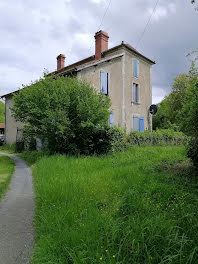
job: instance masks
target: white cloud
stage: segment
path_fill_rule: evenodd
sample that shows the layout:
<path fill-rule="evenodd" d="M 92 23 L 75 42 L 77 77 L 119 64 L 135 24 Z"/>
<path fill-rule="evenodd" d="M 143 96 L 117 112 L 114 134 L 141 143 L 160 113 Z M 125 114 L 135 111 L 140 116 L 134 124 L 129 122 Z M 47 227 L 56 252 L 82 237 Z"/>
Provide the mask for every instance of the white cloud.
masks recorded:
<path fill-rule="evenodd" d="M 167 91 L 164 89 L 160 87 L 154 86 L 152 88 L 153 97 L 152 95 L 152 103 L 155 104 L 159 103 L 160 102 L 164 99 L 167 94 Z"/>
<path fill-rule="evenodd" d="M 90 2 L 94 3 L 99 4 L 103 2 L 105 2 L 105 0 L 90 0 Z"/>
<path fill-rule="evenodd" d="M 1 25 L 0 30 L 1 41 L 0 52 L 0 94 L 6 93 L 16 89 L 23 83 L 28 83 L 41 75 L 44 67 L 51 71 L 56 70 L 56 56 L 61 53 L 66 54 L 66 63 L 67 65 L 84 58 L 94 53 L 94 34 L 98 29 L 100 23 L 108 4 L 108 0 L 85 0 L 81 1 L 77 0 L 33 0 L 8 0 L 10 1 L 0 0 L 0 21 Z M 156 61 L 157 64 L 153 67 L 153 98 L 154 102 L 158 102 L 170 91 L 173 78 L 187 70 L 189 66 L 185 54 L 197 48 L 198 38 L 197 32 L 198 14 L 193 8 L 189 1 L 173 0 L 161 1 L 138 47 L 138 50 L 147 56 Z M 119 44 L 123 40 L 135 46 L 144 28 L 153 9 L 154 0 L 125 0 L 124 5 L 122 1 L 111 1 L 111 5 L 103 21 L 102 29 L 108 31 L 110 37 L 109 41 L 110 47 Z"/>

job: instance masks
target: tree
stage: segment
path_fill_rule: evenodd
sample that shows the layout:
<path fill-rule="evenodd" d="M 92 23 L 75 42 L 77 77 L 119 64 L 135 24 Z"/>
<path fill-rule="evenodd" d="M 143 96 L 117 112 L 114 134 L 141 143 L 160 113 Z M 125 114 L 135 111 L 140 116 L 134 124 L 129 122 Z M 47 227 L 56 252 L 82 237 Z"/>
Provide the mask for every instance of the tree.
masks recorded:
<path fill-rule="evenodd" d="M 185 99 L 185 95 L 187 86 L 189 79 L 187 75 L 186 74 L 182 74 L 180 75 L 174 79 L 174 82 L 172 86 L 172 90 L 170 94 L 159 104 L 158 105 L 158 110 L 157 114 L 153 117 L 153 129 L 160 128 L 172 128 L 179 129 L 180 125 L 180 113 L 182 106 L 183 102 Z"/>
<path fill-rule="evenodd" d="M 74 78 L 56 77 L 53 76 L 49 77 L 46 76 L 37 82 L 22 88 L 19 93 L 14 96 L 14 105 L 12 109 L 13 115 L 15 119 L 26 124 L 24 130 L 25 133 L 48 141 L 48 144 L 50 151 L 64 153 L 79 153 L 88 154 L 94 151 L 94 133 L 102 128 L 106 126 L 109 116 L 110 99 L 101 93 L 97 93 L 95 89 L 90 85 Z"/>
<path fill-rule="evenodd" d="M 4 123 L 5 121 L 5 116 L 4 111 L 5 113 L 5 107 L 4 103 L 0 101 L 0 123 Z"/>
<path fill-rule="evenodd" d="M 198 70 L 195 66 L 195 63 L 192 63 L 191 70 L 190 68 L 189 75 L 189 79 L 186 90 L 184 100 L 183 100 L 181 109 L 180 116 L 181 129 L 187 134 L 191 136 L 198 136 Z"/>

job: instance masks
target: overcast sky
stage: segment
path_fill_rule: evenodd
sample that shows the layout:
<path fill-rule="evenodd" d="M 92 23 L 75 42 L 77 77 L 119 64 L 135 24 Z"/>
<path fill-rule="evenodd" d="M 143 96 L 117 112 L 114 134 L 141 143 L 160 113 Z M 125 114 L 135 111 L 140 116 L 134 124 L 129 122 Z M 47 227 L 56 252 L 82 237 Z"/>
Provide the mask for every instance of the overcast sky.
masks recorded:
<path fill-rule="evenodd" d="M 66 54 L 66 66 L 79 60 L 94 54 L 94 33 L 99 30 L 100 24 L 109 3 L 109 8 L 104 18 L 100 28 L 108 32 L 109 36 L 109 48 L 118 45 L 123 40 L 135 47 L 142 33 L 156 3 L 156 0 L 112 0 L 110 3 L 108 0 L 0 0 L 0 95 L 16 90 L 23 84 L 27 84 L 37 79 L 41 76 L 44 68 L 50 71 L 56 70 L 56 56 L 61 53 Z M 182 73 L 187 72 L 190 66 L 190 59 L 185 55 L 198 47 L 198 11 L 194 11 L 194 6 L 190 4 L 190 0 L 159 0 L 158 6 L 142 39 L 136 49 L 151 59 L 156 61 L 156 65 L 153 66 L 152 76 L 153 90 L 153 103 L 159 102 L 166 95 L 170 92 L 173 78 Z"/>

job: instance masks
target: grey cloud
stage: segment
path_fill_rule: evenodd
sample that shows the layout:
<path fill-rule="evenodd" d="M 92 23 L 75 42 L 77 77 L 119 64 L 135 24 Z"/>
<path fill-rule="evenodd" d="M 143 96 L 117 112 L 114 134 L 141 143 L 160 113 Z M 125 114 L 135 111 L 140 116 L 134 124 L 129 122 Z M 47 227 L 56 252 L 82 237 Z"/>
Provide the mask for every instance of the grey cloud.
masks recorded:
<path fill-rule="evenodd" d="M 16 89 L 20 79 L 26 81 L 41 76 L 43 68 L 48 68 L 50 71 L 56 69 L 56 56 L 60 53 L 65 53 L 66 57 L 66 63 L 72 63 L 79 59 L 86 57 L 94 53 L 94 33 L 97 31 L 109 1 L 103 1 L 99 3 L 95 3 L 89 0 L 71 0 L 70 2 L 63 0 L 21 0 L 15 1 L 0 2 L 0 21 L 1 25 L 0 32 L 2 39 L 0 49 L 0 69 L 6 68 L 6 79 L 0 75 L 1 88 L 0 92 L 7 91 L 16 84 Z M 190 65 L 189 59 L 184 56 L 189 52 L 197 48 L 198 38 L 197 32 L 198 14 L 190 3 L 190 1 L 172 0 L 160 0 L 158 8 L 166 9 L 167 16 L 163 16 L 157 20 L 153 18 L 150 23 L 144 36 L 137 49 L 145 55 L 156 61 L 157 65 L 153 66 L 153 94 L 155 98 L 160 98 L 169 92 L 174 78 L 179 74 L 187 71 Z M 156 1 L 150 0 L 126 0 L 124 1 L 112 1 L 109 9 L 103 21 L 101 28 L 109 32 L 110 40 L 110 46 L 118 45 L 122 40 L 135 46 L 147 22 L 150 15 L 148 9 L 154 7 Z M 92 34 L 92 37 L 83 43 L 77 38 L 77 34 Z M 168 9 L 168 4 L 175 4 L 175 13 Z M 10 84 L 8 75 L 13 80 Z"/>

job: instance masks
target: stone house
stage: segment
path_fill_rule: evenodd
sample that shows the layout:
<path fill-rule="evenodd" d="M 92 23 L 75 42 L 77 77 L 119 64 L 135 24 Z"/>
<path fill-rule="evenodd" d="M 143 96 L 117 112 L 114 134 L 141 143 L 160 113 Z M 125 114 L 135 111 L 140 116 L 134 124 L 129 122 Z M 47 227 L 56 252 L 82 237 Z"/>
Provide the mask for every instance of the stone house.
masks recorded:
<path fill-rule="evenodd" d="M 109 119 L 110 126 L 114 125 L 126 129 L 127 133 L 133 130 L 137 130 L 141 132 L 152 129 L 152 119 L 149 108 L 152 103 L 152 95 L 151 70 L 152 66 L 155 62 L 146 57 L 128 44 L 122 43 L 112 48 L 108 49 L 108 41 L 109 37 L 107 33 L 103 31 L 95 32 L 95 55 L 89 57 L 68 66 L 65 66 L 65 56 L 61 53 L 57 58 L 57 70 L 51 73 L 56 75 L 71 76 L 84 80 L 92 84 L 95 88 L 111 98 L 111 113 Z M 23 124 L 15 121 L 11 115 L 10 107 L 12 106 L 12 93 L 1 96 L 5 98 L 5 110 L 6 122 L 5 131 L 6 143 L 10 144 L 16 141 L 17 132 L 22 128 Z"/>

